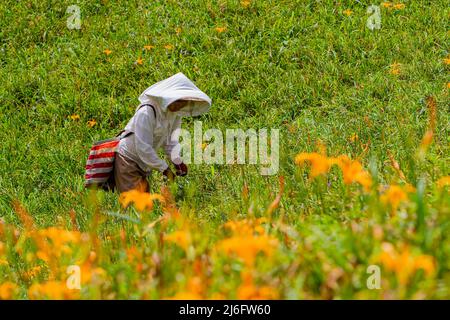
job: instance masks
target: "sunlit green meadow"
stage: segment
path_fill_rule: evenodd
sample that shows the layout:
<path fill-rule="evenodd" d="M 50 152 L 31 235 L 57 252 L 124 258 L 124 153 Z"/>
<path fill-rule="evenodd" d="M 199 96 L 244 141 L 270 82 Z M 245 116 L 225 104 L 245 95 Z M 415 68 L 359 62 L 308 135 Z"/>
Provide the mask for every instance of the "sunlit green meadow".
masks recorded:
<path fill-rule="evenodd" d="M 449 99 L 450 85 L 449 6 L 444 0 L 388 2 L 370 1 L 247 1 L 234 1 L 3 1 L 0 5 L 0 239 L 0 299 L 169 299 L 448 299 L 450 295 Z M 127 198 L 136 204 L 124 209 L 116 193 L 90 192 L 83 187 L 85 162 L 92 142 L 116 135 L 133 115 L 139 94 L 150 85 L 181 71 L 214 100 L 209 114 L 183 121 L 183 128 L 193 131 L 194 121 L 202 121 L 203 128 L 280 129 L 280 166 L 276 176 L 260 176 L 260 165 L 189 165 L 189 175 L 168 186 L 156 171 L 150 178 L 152 194 L 162 194 L 152 207 L 139 193 Z M 367 28 L 368 6 L 379 5 L 382 29 Z M 73 14 L 65 11 L 72 5 L 80 7 L 81 29 L 70 29 L 67 24 Z M 73 271 L 69 266 L 78 266 L 81 277 L 80 289 L 73 288 Z M 136 209 L 141 202 L 148 205 L 144 210 Z"/>

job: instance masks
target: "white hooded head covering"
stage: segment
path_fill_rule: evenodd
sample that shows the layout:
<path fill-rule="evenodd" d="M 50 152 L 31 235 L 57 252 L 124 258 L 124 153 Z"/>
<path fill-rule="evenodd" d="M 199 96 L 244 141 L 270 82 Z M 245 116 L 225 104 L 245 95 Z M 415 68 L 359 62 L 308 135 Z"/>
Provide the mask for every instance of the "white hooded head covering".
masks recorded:
<path fill-rule="evenodd" d="M 139 100 L 142 104 L 150 104 L 154 106 L 162 112 L 166 112 L 169 105 L 177 100 L 189 100 L 188 104 L 183 108 L 175 113 L 180 116 L 196 116 L 205 113 L 209 110 L 211 103 L 211 99 L 203 92 L 190 80 L 182 73 L 180 72 L 166 79 L 156 83 L 149 87 L 140 95 Z"/>

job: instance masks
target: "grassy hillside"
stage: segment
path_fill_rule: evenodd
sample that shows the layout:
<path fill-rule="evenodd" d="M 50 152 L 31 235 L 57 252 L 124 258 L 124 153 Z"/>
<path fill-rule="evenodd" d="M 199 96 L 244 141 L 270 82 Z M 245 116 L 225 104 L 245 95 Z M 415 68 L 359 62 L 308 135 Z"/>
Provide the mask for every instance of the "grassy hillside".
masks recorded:
<path fill-rule="evenodd" d="M 390 2 L 346 1 L 126 1 L 3 1 L 0 5 L 0 186 L 0 284 L 6 297 L 61 297 L 43 283 L 65 284 L 65 266 L 80 263 L 89 275 L 97 270 L 101 277 L 85 280 L 81 291 L 64 293 L 63 297 L 106 298 L 162 298 L 175 296 L 209 298 L 450 298 L 450 241 L 448 180 L 449 170 L 449 8 L 446 0 Z M 272 128 L 280 130 L 280 170 L 276 176 L 262 177 L 256 165 L 190 165 L 189 175 L 170 186 L 172 201 L 160 175 L 154 172 L 150 180 L 152 192 L 164 194 L 165 204 L 141 214 L 130 208 L 123 210 L 116 194 L 100 192 L 91 196 L 83 187 L 84 164 L 92 142 L 113 136 L 126 126 L 138 103 L 137 97 L 147 86 L 181 71 L 214 100 L 209 115 L 183 120 L 183 128 L 193 130 L 194 121 L 202 121 L 204 130 L 211 128 Z M 343 161 L 313 179 L 309 163 L 294 159 L 301 153 L 320 153 L 319 161 L 329 164 L 343 154 L 358 162 L 373 181 L 366 191 L 358 181 L 347 180 Z M 53 225 L 61 238 L 65 229 L 72 230 L 62 242 L 75 242 L 59 257 L 35 255 L 43 242 L 54 246 L 57 241 L 45 232 L 33 238 L 36 229 L 50 230 Z M 377 264 L 382 270 L 382 288 L 374 291 L 366 288 L 367 266 Z M 381 29 L 371 30 L 366 26 L 370 4 L 380 5 Z M 70 29 L 67 25 L 69 5 L 78 5 L 81 13 L 81 29 Z M 233 245 L 255 243 L 242 254 Z M 389 186 L 399 187 L 398 193 L 388 194 Z M 38 267 L 39 271 L 31 277 L 23 276 Z M 141 219 L 139 224 L 126 218 Z M 239 226 L 223 225 L 231 221 Z"/>

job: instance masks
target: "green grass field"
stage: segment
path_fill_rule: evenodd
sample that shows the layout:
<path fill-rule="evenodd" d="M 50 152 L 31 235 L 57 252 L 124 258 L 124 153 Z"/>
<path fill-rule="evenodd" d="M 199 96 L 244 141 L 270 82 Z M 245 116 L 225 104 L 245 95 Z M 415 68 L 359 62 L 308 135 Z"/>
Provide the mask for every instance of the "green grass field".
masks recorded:
<path fill-rule="evenodd" d="M 450 199 L 444 177 L 449 175 L 449 133 L 450 53 L 448 21 L 450 10 L 447 1 L 403 1 L 404 6 L 376 1 L 126 1 L 5 1 L 0 6 L 0 228 L 0 298 L 159 298 L 182 297 L 206 298 L 353 299 L 364 298 L 387 299 L 450 298 Z M 85 160 L 93 142 L 116 135 L 133 115 L 140 93 L 148 86 L 181 71 L 214 100 L 208 115 L 183 119 L 183 128 L 193 130 L 194 121 L 203 121 L 203 128 L 269 128 L 280 129 L 280 170 L 276 176 L 261 176 L 256 165 L 190 165 L 189 175 L 170 186 L 175 201 L 141 214 L 131 209 L 121 209 L 117 194 L 100 192 L 91 196 L 83 186 Z M 344 155 L 361 162 L 375 183 L 368 193 L 358 183 L 346 184 L 338 167 L 315 179 L 309 177 L 309 166 L 297 166 L 294 160 L 299 152 L 315 153 L 324 145 L 329 157 Z M 76 242 L 57 259 L 34 257 L 37 249 L 27 231 L 52 227 L 90 234 L 89 241 Z M 249 240 L 240 233 L 230 235 L 224 223 L 247 218 L 257 234 L 257 217 L 267 219 L 255 246 L 274 247 L 273 253 L 255 249 L 256 261 L 244 259 L 235 249 L 221 250 L 224 239 Z M 44 283 L 66 283 L 65 267 L 82 261 L 92 274 L 78 293 L 45 287 Z M 383 185 L 410 185 L 415 188 L 395 209 L 382 201 Z M 381 290 L 366 287 L 367 267 L 372 264 L 381 266 Z M 381 29 L 370 30 L 366 25 L 369 15 L 366 11 L 371 4 L 380 6 Z M 68 29 L 67 22 L 72 14 L 65 11 L 71 4 L 80 6 L 81 29 Z M 164 238 L 178 229 L 189 240 L 183 248 Z M 164 179 L 155 171 L 150 179 L 151 191 L 160 194 Z M 152 225 L 152 221 L 169 214 L 175 205 L 183 218 L 169 218 Z M 268 209 L 280 191 L 279 176 L 285 177 L 281 201 Z M 24 211 L 35 220 L 32 228 L 24 223 Z M 422 140 L 428 129 L 433 132 L 431 144 Z M 140 224 L 125 219 L 142 219 Z"/>

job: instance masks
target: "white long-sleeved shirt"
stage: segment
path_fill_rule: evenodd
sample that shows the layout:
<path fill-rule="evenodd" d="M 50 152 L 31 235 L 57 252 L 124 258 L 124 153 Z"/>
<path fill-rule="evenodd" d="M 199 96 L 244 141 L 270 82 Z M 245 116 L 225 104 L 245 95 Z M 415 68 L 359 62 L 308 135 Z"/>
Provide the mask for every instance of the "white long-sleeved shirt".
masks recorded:
<path fill-rule="evenodd" d="M 154 106 L 155 114 L 150 106 L 145 106 L 139 107 L 124 129 L 134 133 L 122 139 L 119 144 L 118 152 L 122 155 L 136 162 L 142 170 L 149 173 L 153 168 L 162 172 L 168 168 L 167 162 L 158 156 L 158 151 L 162 146 L 167 157 L 173 162 L 177 164 L 181 162 L 180 153 L 181 147 L 179 146 L 177 130 L 181 127 L 181 116 L 194 116 L 199 115 L 208 111 L 211 104 L 211 99 L 203 92 L 190 80 L 183 73 L 178 73 L 151 86 L 142 93 L 139 98 L 141 105 L 148 104 Z M 175 113 L 168 110 L 168 106 L 176 100 L 185 100 L 189 101 L 185 107 Z"/>
<path fill-rule="evenodd" d="M 162 172 L 168 168 L 168 164 L 165 160 L 160 158 L 158 154 L 159 148 L 163 148 L 165 154 L 172 162 L 177 163 L 181 162 L 179 153 L 180 147 L 174 148 L 179 144 L 177 138 L 171 139 L 173 131 L 181 127 L 181 116 L 176 116 L 168 117 L 160 112 L 156 118 L 151 106 L 143 106 L 135 114 L 125 129 L 135 133 L 120 140 L 118 151 L 121 154 L 137 163 L 142 170 L 148 173 L 153 169 L 157 170 Z M 176 154 L 172 154 L 173 150 Z"/>

